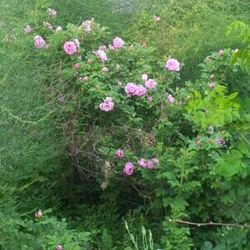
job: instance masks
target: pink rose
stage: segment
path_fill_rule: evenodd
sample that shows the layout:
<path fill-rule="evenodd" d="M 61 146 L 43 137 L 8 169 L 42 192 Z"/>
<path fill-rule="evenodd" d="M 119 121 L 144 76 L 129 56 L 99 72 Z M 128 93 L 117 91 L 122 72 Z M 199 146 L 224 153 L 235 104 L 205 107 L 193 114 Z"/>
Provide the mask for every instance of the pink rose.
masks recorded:
<path fill-rule="evenodd" d="M 96 53 L 97 53 L 97 55 L 101 61 L 102 62 L 104 62 L 108 60 L 107 56 L 104 50 L 99 49 Z"/>
<path fill-rule="evenodd" d="M 64 43 L 64 50 L 66 54 L 71 55 L 75 54 L 77 52 L 77 48 L 76 44 L 72 41 L 68 41 Z"/>
<path fill-rule="evenodd" d="M 34 44 L 36 48 L 40 49 L 45 47 L 46 43 L 44 39 L 40 36 L 38 35 L 39 36 L 35 36 L 34 39 Z"/>
<path fill-rule="evenodd" d="M 123 47 L 124 43 L 124 42 L 121 38 L 117 37 L 113 40 L 113 46 L 115 49 L 119 49 Z"/>
<path fill-rule="evenodd" d="M 57 15 L 57 11 L 53 9 L 48 8 L 50 9 L 48 9 L 48 14 L 53 17 L 56 17 Z"/>
<path fill-rule="evenodd" d="M 123 158 L 124 156 L 124 150 L 118 149 L 115 154 L 117 158 Z"/>
<path fill-rule="evenodd" d="M 156 158 L 151 159 L 149 162 L 148 160 L 148 165 L 147 165 L 149 169 L 153 169 L 155 165 L 156 166 L 159 166 L 159 160 Z"/>
<path fill-rule="evenodd" d="M 136 94 L 139 98 L 140 97 L 146 96 L 147 92 L 147 89 L 142 85 L 138 85 L 137 88 Z"/>
<path fill-rule="evenodd" d="M 167 96 L 167 101 L 169 104 L 173 104 L 175 101 L 174 97 L 170 94 L 170 95 Z"/>
<path fill-rule="evenodd" d="M 137 95 L 138 87 L 136 84 L 132 83 L 128 83 L 125 87 L 126 88 L 124 88 L 127 95 L 130 96 L 135 96 Z"/>
<path fill-rule="evenodd" d="M 132 175 L 134 170 L 134 166 L 133 163 L 129 162 L 128 161 L 125 165 L 124 170 L 123 171 L 125 175 L 130 176 Z"/>
<path fill-rule="evenodd" d="M 146 160 L 142 158 L 142 159 L 139 160 L 138 163 L 141 167 L 146 168 L 147 166 L 147 161 Z"/>
<path fill-rule="evenodd" d="M 30 25 L 28 25 L 24 28 L 24 32 L 27 33 L 31 33 L 32 31 L 32 29 Z"/>
<path fill-rule="evenodd" d="M 148 75 L 146 74 L 142 74 L 142 79 L 143 81 L 147 81 L 148 79 Z"/>
<path fill-rule="evenodd" d="M 114 104 L 111 97 L 107 97 L 104 101 L 105 102 L 102 102 L 99 106 L 102 111 L 108 112 L 110 111 L 114 108 Z"/>
<path fill-rule="evenodd" d="M 166 68 L 170 71 L 180 71 L 180 63 L 175 59 L 168 59 L 166 63 Z"/>
<path fill-rule="evenodd" d="M 147 165 L 149 169 L 153 169 L 154 165 L 153 161 L 151 160 L 147 162 L 149 163 Z"/>
<path fill-rule="evenodd" d="M 152 89 L 156 88 L 157 84 L 157 82 L 152 79 L 148 79 L 145 83 L 146 88 L 151 89 Z"/>

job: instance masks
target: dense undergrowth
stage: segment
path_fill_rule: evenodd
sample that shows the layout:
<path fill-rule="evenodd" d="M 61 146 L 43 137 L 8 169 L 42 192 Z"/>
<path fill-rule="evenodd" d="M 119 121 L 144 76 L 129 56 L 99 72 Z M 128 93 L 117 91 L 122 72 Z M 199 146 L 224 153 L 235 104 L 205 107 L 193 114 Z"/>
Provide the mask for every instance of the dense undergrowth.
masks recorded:
<path fill-rule="evenodd" d="M 18 6 L 15 0 L 3 1 L 0 14 L 0 249 L 117 249 L 204 249 L 249 249 L 250 191 L 249 100 L 249 1 L 182 1 L 177 4 L 173 1 L 64 1 L 23 1 Z M 122 37 L 124 42 L 113 43 L 117 48 L 108 47 L 116 36 Z M 77 48 L 72 54 L 64 47 L 67 41 Z M 35 35 L 40 35 L 47 44 L 34 43 Z M 48 8 L 57 9 L 57 17 L 49 16 Z M 81 24 L 88 18 L 90 22 L 90 30 Z M 166 66 L 166 60 L 176 58 L 172 66 Z M 24 32 L 25 25 L 31 25 L 32 33 Z M 145 74 L 153 80 L 147 82 Z M 55 30 L 60 25 L 63 29 Z"/>

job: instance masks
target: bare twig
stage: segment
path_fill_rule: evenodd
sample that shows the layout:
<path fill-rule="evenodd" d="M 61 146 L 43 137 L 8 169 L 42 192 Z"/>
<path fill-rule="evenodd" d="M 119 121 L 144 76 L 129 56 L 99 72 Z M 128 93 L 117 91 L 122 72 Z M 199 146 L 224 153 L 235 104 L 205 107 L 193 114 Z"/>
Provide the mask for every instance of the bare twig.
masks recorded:
<path fill-rule="evenodd" d="M 199 223 L 182 220 L 177 219 L 173 220 L 175 219 L 169 219 L 169 221 L 175 223 L 184 224 L 192 226 L 202 227 L 207 226 L 219 226 L 234 227 L 238 227 L 243 229 L 244 228 L 250 228 L 250 225 L 246 223 L 245 224 L 231 223 L 220 223 L 209 221 L 211 222 L 203 223 Z"/>

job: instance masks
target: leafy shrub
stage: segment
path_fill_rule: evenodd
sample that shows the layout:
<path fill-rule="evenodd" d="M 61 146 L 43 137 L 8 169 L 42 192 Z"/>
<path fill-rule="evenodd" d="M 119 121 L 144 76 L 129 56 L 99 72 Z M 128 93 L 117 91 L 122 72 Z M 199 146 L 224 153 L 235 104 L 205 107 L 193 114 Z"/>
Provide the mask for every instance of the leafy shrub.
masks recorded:
<path fill-rule="evenodd" d="M 5 108 L 9 101 L 1 102 L 1 110 L 7 122 L 3 131 L 8 131 L 9 138 L 13 138 L 8 124 L 12 121 L 18 131 L 17 135 L 23 140 L 18 146 L 14 162 L 10 157 L 1 159 L 1 168 L 7 188 L 13 188 L 13 182 L 18 180 L 13 192 L 21 202 L 24 198 L 28 204 L 18 204 L 13 201 L 17 209 L 13 212 L 15 219 L 13 223 L 3 220 L 4 238 L 9 239 L 12 229 L 20 238 L 24 234 L 23 245 L 45 249 L 59 243 L 73 249 L 86 246 L 90 249 L 189 249 L 248 248 L 249 225 L 245 225 L 249 220 L 250 205 L 249 196 L 249 115 L 234 89 L 235 77 L 240 71 L 238 64 L 231 64 L 234 53 L 230 49 L 212 53 L 201 65 L 201 76 L 192 82 L 183 80 L 181 73 L 186 66 L 174 59 L 158 57 L 155 48 L 142 44 L 125 42 L 120 38 L 111 38 L 109 32 L 92 19 L 79 25 L 68 24 L 61 27 L 60 19 L 50 14 L 48 3 L 39 1 L 24 25 L 31 25 L 15 33 L 17 39 L 5 39 L 5 44 L 19 55 L 18 59 L 25 58 L 22 65 L 26 74 L 21 82 L 25 92 L 32 96 L 32 89 L 36 87 L 35 100 L 22 97 L 23 101 L 30 100 L 28 107 L 34 107 L 25 116 L 21 109 L 26 105 Z M 65 216 L 74 230 L 68 228 L 65 221 L 49 217 L 36 221 L 25 219 L 18 212 L 28 211 L 29 206 L 40 208 L 39 204 L 54 208 L 58 218 Z M 13 75 L 11 70 L 4 74 L 2 89 L 9 98 L 13 92 L 17 97 L 19 88 L 7 83 L 21 78 L 21 73 Z M 21 135 L 30 130 L 35 135 L 27 139 Z M 32 241 L 42 231 L 39 243 Z M 13 173 L 4 171 L 5 166 L 13 168 Z M 24 145 L 37 139 L 39 143 Z M 35 153 L 39 153 L 35 161 L 31 158 Z M 86 231 L 91 232 L 92 241 L 88 237 Z M 10 57 L 4 56 L 9 62 L 13 62 Z M 123 217 L 128 221 L 124 228 Z M 34 71 L 27 70 L 26 66 L 32 67 Z M 12 151 L 4 149 L 5 155 Z M 17 247 L 11 237 L 9 241 Z M 24 82 L 30 78 L 37 80 Z"/>

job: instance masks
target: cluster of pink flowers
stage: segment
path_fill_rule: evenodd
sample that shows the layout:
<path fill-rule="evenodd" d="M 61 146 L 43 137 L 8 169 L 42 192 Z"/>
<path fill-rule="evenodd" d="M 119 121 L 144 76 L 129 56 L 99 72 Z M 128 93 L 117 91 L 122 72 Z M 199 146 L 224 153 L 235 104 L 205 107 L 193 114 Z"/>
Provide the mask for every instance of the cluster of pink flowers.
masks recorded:
<path fill-rule="evenodd" d="M 152 160 L 147 160 L 143 158 L 142 158 L 138 161 L 138 165 L 143 168 L 147 168 L 152 170 L 155 167 L 159 166 L 159 160 L 156 158 L 150 159 Z M 131 162 L 127 162 L 124 167 L 123 172 L 125 175 L 130 176 L 133 174 L 135 167 L 133 163 Z M 115 154 L 117 158 L 124 158 L 125 155 L 124 150 L 120 149 L 118 149 Z"/>
<path fill-rule="evenodd" d="M 159 166 L 159 160 L 156 158 L 154 158 L 148 161 L 146 159 L 142 158 L 138 161 L 139 166 L 141 166 L 143 168 L 147 168 L 152 170 L 155 166 Z"/>
<path fill-rule="evenodd" d="M 114 107 L 114 102 L 113 102 L 111 97 L 106 97 L 106 98 L 99 106 L 101 110 L 107 112 L 111 111 Z"/>
<path fill-rule="evenodd" d="M 166 65 L 165 67 L 170 71 L 176 71 L 176 72 L 180 71 L 180 62 L 179 64 L 178 60 L 171 58 L 167 60 Z"/>
<path fill-rule="evenodd" d="M 138 161 L 139 166 L 143 168 L 147 168 L 151 170 L 152 170 L 156 167 L 159 166 L 159 160 L 156 158 L 154 158 L 148 161 L 145 159 L 143 158 Z M 130 176 L 133 174 L 135 168 L 133 163 L 131 162 L 127 162 L 124 167 L 123 172 L 125 175 Z"/>
<path fill-rule="evenodd" d="M 124 89 L 126 94 L 128 95 L 126 96 L 133 96 L 142 97 L 147 95 L 147 89 L 142 85 L 137 85 L 133 83 L 127 83 L 127 84 Z"/>
<path fill-rule="evenodd" d="M 151 79 L 149 79 L 147 74 L 142 74 L 141 79 L 142 77 L 142 79 L 145 83 L 145 87 L 148 89 L 155 89 L 157 85 L 157 82 L 155 80 Z"/>

